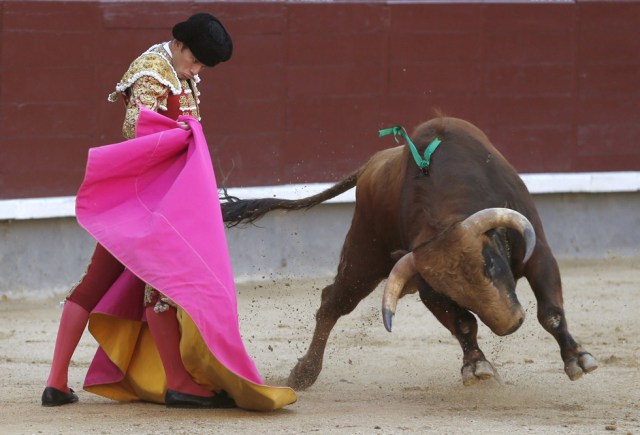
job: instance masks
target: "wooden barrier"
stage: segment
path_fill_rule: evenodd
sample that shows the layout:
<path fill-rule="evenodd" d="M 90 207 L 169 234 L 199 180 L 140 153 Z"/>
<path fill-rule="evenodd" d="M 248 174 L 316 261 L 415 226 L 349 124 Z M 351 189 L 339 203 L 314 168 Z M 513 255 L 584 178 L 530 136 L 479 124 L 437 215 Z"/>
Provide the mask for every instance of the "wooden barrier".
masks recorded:
<path fill-rule="evenodd" d="M 390 138 L 377 139 L 377 129 L 402 123 L 408 130 L 432 116 L 434 108 L 477 124 L 521 173 L 625 171 L 640 171 L 640 92 L 637 82 L 640 71 L 640 2 L 609 1 L 482 3 L 397 3 L 390 1 L 354 2 L 196 2 L 0 1 L 0 199 L 75 195 L 82 178 L 88 148 L 119 141 L 123 106 L 105 100 L 133 58 L 154 43 L 169 39 L 171 26 L 194 12 L 207 11 L 219 16 L 232 34 L 236 48 L 232 61 L 202 74 L 202 114 L 219 181 L 229 186 L 253 186 L 335 181 L 362 164 L 373 152 L 395 144 Z"/>

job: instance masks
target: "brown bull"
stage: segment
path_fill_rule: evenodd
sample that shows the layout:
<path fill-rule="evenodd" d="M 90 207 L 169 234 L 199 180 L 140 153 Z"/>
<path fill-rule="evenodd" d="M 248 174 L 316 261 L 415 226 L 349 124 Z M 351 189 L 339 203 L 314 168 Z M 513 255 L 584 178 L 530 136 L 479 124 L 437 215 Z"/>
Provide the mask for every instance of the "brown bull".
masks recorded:
<path fill-rule="evenodd" d="M 383 320 L 390 331 L 398 297 L 418 291 L 424 304 L 458 340 L 463 350 L 462 378 L 465 385 L 496 376 L 495 370 L 478 346 L 476 314 L 495 334 L 504 335 L 514 332 L 524 321 L 524 313 L 515 294 L 516 281 L 523 276 L 528 280 L 537 300 L 538 321 L 558 342 L 566 373 L 572 381 L 597 368 L 597 361 L 571 338 L 565 318 L 559 269 L 545 237 L 542 225 L 531 196 L 515 170 L 492 145 L 484 133 L 466 121 L 452 118 L 437 118 L 419 126 L 411 137 L 420 153 L 437 136 L 442 142 L 435 153 L 428 173 L 424 174 L 415 163 L 406 147 L 398 147 L 378 152 L 359 170 L 327 190 L 311 197 L 298 200 L 262 199 L 223 204 L 225 220 L 234 224 L 253 221 L 271 210 L 308 208 L 356 186 L 356 201 L 353 221 L 343 246 L 337 273 L 333 283 L 323 289 L 321 305 L 316 315 L 316 326 L 310 348 L 290 373 L 289 385 L 299 390 L 311 386 L 321 371 L 325 348 L 331 331 L 339 318 L 353 311 L 359 302 L 373 291 L 381 281 L 388 277 L 383 298 Z"/>

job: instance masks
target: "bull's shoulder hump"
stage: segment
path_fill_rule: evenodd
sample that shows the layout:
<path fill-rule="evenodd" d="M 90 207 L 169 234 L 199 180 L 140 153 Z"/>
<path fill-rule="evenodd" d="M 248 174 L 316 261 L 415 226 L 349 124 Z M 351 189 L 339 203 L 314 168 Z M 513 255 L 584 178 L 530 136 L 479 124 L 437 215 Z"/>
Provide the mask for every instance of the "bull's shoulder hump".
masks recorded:
<path fill-rule="evenodd" d="M 460 131 L 465 132 L 471 136 L 481 139 L 484 142 L 490 143 L 488 138 L 484 132 L 480 128 L 468 121 L 462 119 L 456 118 L 447 118 L 447 121 L 445 129 L 456 131 Z"/>
<path fill-rule="evenodd" d="M 488 140 L 484 132 L 475 125 L 470 122 L 460 118 L 450 117 L 438 117 L 425 122 L 417 127 L 414 132 L 414 136 L 417 140 L 420 137 L 432 137 L 454 132 L 464 132 L 469 135 L 475 137 L 481 137 L 484 139 Z"/>

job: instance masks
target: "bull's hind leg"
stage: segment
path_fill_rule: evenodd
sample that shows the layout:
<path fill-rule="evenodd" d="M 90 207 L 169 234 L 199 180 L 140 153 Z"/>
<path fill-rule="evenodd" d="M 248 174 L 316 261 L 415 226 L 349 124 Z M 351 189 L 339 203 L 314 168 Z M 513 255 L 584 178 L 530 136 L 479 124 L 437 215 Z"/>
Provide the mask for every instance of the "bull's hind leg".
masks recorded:
<path fill-rule="evenodd" d="M 560 273 L 556 261 L 548 247 L 539 239 L 536 251 L 526 266 L 526 276 L 537 300 L 537 316 L 540 323 L 558 342 L 566 374 L 572 380 L 577 380 L 585 373 L 595 370 L 598 366 L 596 359 L 580 345 L 575 341 L 569 332 L 563 306 L 563 300 Z"/>
<path fill-rule="evenodd" d="M 353 311 L 360 301 L 375 289 L 377 282 L 359 283 L 357 287 L 347 285 L 343 282 L 337 281 L 323 289 L 321 305 L 316 314 L 316 325 L 311 343 L 305 355 L 301 358 L 292 370 L 288 379 L 288 385 L 297 390 L 305 389 L 314 384 L 322 369 L 323 359 L 327 342 L 331 332 L 340 317 Z"/>
<path fill-rule="evenodd" d="M 478 327 L 476 319 L 472 314 L 458 305 L 450 299 L 434 291 L 427 283 L 420 279 L 418 285 L 420 297 L 423 303 L 448 330 L 458 339 L 463 351 L 463 365 L 461 371 L 463 384 L 467 386 L 475 384 L 480 380 L 499 379 L 497 371 L 485 357 L 477 342 L 477 335 Z"/>
<path fill-rule="evenodd" d="M 329 336 L 333 328 L 340 317 L 353 311 L 361 300 L 371 293 L 382 279 L 387 276 L 391 269 L 390 258 L 376 243 L 374 238 L 358 226 L 355 219 L 345 241 L 337 274 L 334 282 L 323 289 L 322 293 L 321 304 L 316 314 L 316 326 L 311 343 L 306 353 L 292 370 L 288 380 L 288 385 L 299 390 L 308 388 L 315 382 L 322 368 L 324 353 Z"/>

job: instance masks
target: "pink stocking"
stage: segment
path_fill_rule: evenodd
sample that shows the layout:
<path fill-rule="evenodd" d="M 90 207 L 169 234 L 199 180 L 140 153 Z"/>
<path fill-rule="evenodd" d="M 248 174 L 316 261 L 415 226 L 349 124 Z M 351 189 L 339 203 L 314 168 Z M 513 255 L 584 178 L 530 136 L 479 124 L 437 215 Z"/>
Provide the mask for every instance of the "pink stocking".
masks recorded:
<path fill-rule="evenodd" d="M 179 348 L 180 344 L 180 335 L 178 322 L 175 308 L 171 308 L 164 312 L 158 313 L 154 311 L 153 306 L 148 306 L 145 311 L 148 324 L 155 343 L 158 349 L 163 365 L 167 379 L 167 383 L 168 389 L 188 394 L 206 397 L 212 396 L 212 392 L 195 382 L 185 368 L 182 361 Z"/>
<path fill-rule="evenodd" d="M 68 299 L 65 303 L 58 330 L 53 359 L 49 376 L 47 381 L 47 385 L 65 392 L 69 392 L 68 381 L 68 369 L 73 354 L 82 336 L 88 321 L 89 313 L 79 305 Z"/>

